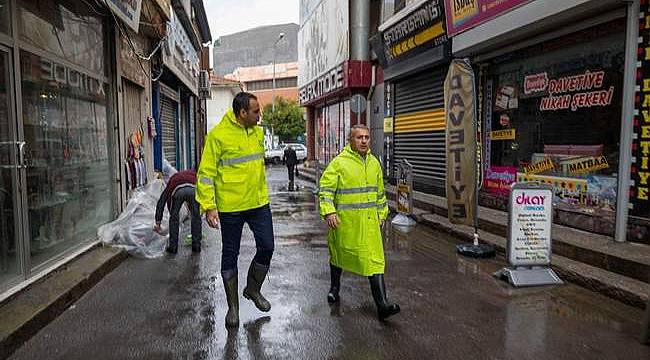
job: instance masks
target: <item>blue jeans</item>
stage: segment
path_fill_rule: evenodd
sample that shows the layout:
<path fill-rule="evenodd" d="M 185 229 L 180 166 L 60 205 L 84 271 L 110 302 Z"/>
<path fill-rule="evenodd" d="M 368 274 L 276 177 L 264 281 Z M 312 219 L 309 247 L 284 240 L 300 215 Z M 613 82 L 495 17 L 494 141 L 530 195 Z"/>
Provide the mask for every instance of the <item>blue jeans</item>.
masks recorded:
<path fill-rule="evenodd" d="M 268 204 L 259 208 L 238 212 L 219 212 L 220 224 L 222 239 L 222 248 L 221 271 L 236 270 L 242 232 L 244 223 L 248 224 L 254 235 L 257 250 L 253 261 L 261 265 L 269 266 L 274 250 L 274 239 L 272 217 L 270 206 Z"/>

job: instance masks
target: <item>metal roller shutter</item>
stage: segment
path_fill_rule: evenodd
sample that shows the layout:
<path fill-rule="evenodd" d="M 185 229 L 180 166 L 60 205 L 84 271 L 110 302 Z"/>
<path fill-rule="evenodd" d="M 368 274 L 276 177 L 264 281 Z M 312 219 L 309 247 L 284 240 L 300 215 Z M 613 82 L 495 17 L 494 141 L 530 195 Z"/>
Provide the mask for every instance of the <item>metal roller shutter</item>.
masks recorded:
<path fill-rule="evenodd" d="M 168 97 L 166 96 L 161 96 L 161 109 L 162 141 L 163 155 L 171 165 L 177 168 L 176 149 L 176 129 L 177 107 L 177 103 Z"/>
<path fill-rule="evenodd" d="M 424 192 L 444 196 L 446 171 L 445 137 L 444 96 L 444 81 L 447 69 L 445 67 L 425 70 L 395 82 L 394 129 L 394 162 L 404 159 L 409 161 L 414 167 L 413 177 L 415 189 Z"/>

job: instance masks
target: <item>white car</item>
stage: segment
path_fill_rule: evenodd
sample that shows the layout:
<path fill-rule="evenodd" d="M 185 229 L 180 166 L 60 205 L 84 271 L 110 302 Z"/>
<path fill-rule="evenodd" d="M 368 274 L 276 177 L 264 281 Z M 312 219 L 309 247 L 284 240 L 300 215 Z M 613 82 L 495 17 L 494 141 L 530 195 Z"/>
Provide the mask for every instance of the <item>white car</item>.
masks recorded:
<path fill-rule="evenodd" d="M 303 144 L 293 143 L 286 144 L 282 144 L 272 149 L 265 150 L 265 161 L 277 164 L 284 162 L 284 151 L 286 148 L 286 146 L 290 146 L 296 151 L 296 155 L 299 162 L 304 161 L 307 157 L 307 148 Z"/>

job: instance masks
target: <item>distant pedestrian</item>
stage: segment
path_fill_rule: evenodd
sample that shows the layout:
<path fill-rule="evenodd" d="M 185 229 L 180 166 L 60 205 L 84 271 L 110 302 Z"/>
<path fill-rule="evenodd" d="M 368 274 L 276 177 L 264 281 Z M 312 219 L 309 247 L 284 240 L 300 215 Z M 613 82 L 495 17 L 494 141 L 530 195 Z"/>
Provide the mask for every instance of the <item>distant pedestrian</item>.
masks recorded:
<path fill-rule="evenodd" d="M 211 227 L 218 228 L 221 224 L 222 245 L 221 270 L 228 306 L 225 322 L 227 327 L 235 327 L 239 325 L 238 268 L 238 257 L 243 226 L 246 222 L 254 235 L 257 251 L 249 267 L 246 286 L 243 291 L 243 296 L 252 301 L 259 310 L 269 312 L 272 304 L 261 294 L 261 288 L 268 272 L 274 249 L 274 234 L 264 162 L 264 134 L 262 128 L 258 125 L 260 108 L 256 97 L 249 93 L 241 92 L 234 97 L 232 109 L 225 114 L 221 122 L 208 133 L 198 172 L 197 199 L 206 215 L 206 220 Z"/>
<path fill-rule="evenodd" d="M 191 213 L 192 251 L 197 253 L 201 251 L 202 228 L 201 223 L 201 216 L 198 203 L 195 199 L 196 181 L 196 174 L 194 170 L 186 170 L 177 172 L 170 177 L 166 187 L 159 198 L 156 208 L 154 231 L 161 232 L 161 223 L 165 205 L 170 213 L 169 226 L 169 242 L 166 251 L 172 254 L 176 254 L 178 250 L 179 228 L 179 213 L 183 205 L 187 204 Z"/>
<path fill-rule="evenodd" d="M 385 264 L 381 229 L 389 213 L 384 190 L 382 170 L 379 160 L 369 152 L 370 134 L 369 129 L 363 125 L 354 125 L 351 130 L 349 143 L 340 154 L 329 163 L 320 180 L 320 213 L 328 225 L 328 244 L 330 259 L 331 285 L 327 298 L 330 303 L 339 302 L 340 281 L 342 270 L 368 277 L 374 301 L 377 307 L 378 317 L 382 320 L 400 312 L 400 306 L 387 301 L 384 279 Z"/>
<path fill-rule="evenodd" d="M 290 145 L 287 145 L 284 151 L 284 157 L 288 172 L 289 186 L 289 190 L 294 191 L 294 178 L 296 167 L 298 163 L 296 152 Z"/>

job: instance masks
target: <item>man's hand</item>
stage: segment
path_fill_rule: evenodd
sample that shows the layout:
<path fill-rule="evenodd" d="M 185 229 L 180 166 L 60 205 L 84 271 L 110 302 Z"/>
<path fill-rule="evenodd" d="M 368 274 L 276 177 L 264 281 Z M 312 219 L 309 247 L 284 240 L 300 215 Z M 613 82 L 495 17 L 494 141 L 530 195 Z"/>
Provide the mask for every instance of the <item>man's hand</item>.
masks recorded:
<path fill-rule="evenodd" d="M 209 226 L 213 228 L 218 229 L 219 227 L 219 218 L 218 213 L 216 209 L 211 209 L 213 210 L 208 210 L 206 213 L 206 220 Z"/>
<path fill-rule="evenodd" d="M 340 223 L 340 219 L 338 217 L 336 213 L 332 213 L 325 216 L 325 219 L 328 225 L 328 227 L 332 229 L 336 229 Z"/>
<path fill-rule="evenodd" d="M 153 231 L 159 234 L 161 233 L 161 223 L 159 222 L 157 222 L 154 224 Z"/>

